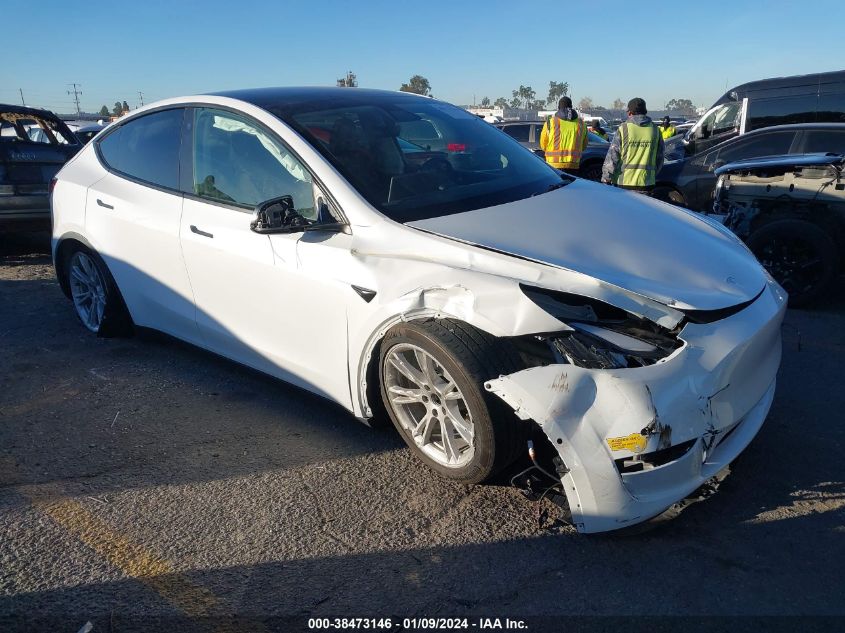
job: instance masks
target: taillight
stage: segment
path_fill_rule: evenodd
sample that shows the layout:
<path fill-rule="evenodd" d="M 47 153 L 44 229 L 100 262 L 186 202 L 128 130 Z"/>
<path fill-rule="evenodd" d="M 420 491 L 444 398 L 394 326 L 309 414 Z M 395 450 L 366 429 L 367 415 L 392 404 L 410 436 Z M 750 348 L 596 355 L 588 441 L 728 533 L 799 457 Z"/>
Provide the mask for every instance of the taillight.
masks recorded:
<path fill-rule="evenodd" d="M 449 152 L 462 152 L 466 151 L 466 144 L 460 143 L 450 143 L 446 145 Z"/>
<path fill-rule="evenodd" d="M 57 183 L 57 178 L 55 177 L 53 178 L 52 178 L 49 184 L 48 190 L 48 194 L 52 194 L 55 187 Z"/>

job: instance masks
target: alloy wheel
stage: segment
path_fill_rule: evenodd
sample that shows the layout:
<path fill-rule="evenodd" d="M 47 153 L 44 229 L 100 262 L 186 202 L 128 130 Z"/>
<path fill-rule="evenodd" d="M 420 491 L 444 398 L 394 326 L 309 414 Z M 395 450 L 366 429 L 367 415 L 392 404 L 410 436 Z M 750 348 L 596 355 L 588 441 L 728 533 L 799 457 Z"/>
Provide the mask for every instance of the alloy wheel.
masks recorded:
<path fill-rule="evenodd" d="M 401 425 L 422 452 L 437 463 L 450 468 L 461 468 L 472 460 L 474 453 L 474 427 L 471 414 L 465 398 L 455 381 L 441 364 L 430 354 L 416 345 L 402 343 L 390 349 L 385 359 L 384 374 L 384 384 L 390 406 Z"/>
<path fill-rule="evenodd" d="M 75 308 L 80 319 L 85 327 L 94 332 L 98 332 L 102 323 L 106 301 L 106 290 L 105 283 L 97 266 L 91 257 L 86 252 L 78 251 L 72 255 L 69 265 L 69 277 L 71 294 Z"/>

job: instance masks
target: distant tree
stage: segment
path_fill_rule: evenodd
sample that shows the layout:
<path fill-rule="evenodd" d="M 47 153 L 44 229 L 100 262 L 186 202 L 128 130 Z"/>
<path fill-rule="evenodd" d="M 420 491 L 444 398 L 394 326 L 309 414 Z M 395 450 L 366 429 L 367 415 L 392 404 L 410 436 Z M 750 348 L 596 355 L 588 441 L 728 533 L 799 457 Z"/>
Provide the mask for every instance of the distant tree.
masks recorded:
<path fill-rule="evenodd" d="M 614 109 L 625 109 L 626 105 L 620 98 L 616 98 L 613 102 L 612 107 Z"/>
<path fill-rule="evenodd" d="M 122 105 L 120 101 L 116 101 L 118 102 L 115 102 L 114 107 L 111 113 L 115 116 L 119 116 L 122 112 Z"/>
<path fill-rule="evenodd" d="M 557 107 L 557 104 L 560 98 L 568 95 L 569 86 L 567 82 L 561 82 L 549 81 L 549 90 L 546 102 L 553 107 Z"/>
<path fill-rule="evenodd" d="M 581 99 L 578 104 L 578 109 L 583 112 L 587 112 L 593 110 L 593 102 L 591 98 L 587 96 Z"/>
<path fill-rule="evenodd" d="M 695 114 L 696 109 L 692 101 L 688 99 L 672 99 L 666 103 L 666 109 L 684 114 Z"/>
<path fill-rule="evenodd" d="M 99 112 L 100 116 L 107 117 L 110 115 L 107 105 L 103 105 L 100 110 Z"/>
<path fill-rule="evenodd" d="M 124 112 L 128 112 L 130 109 L 128 103 L 125 101 L 123 101 L 122 105 L 122 109 Z"/>
<path fill-rule="evenodd" d="M 423 95 L 427 95 L 430 93 L 431 87 L 428 79 L 420 75 L 415 75 L 410 78 L 409 83 L 403 83 L 400 88 L 401 91 Z"/>
<path fill-rule="evenodd" d="M 518 89 L 512 91 L 512 95 L 511 106 L 515 108 L 521 107 L 530 108 L 536 96 L 536 92 L 529 86 L 520 85 Z"/>
<path fill-rule="evenodd" d="M 491 102 L 490 101 L 489 97 L 486 96 L 482 98 L 481 102 L 481 106 L 487 108 L 485 107 L 489 107 Z"/>
<path fill-rule="evenodd" d="M 499 97 L 494 101 L 493 106 L 497 108 L 504 108 L 509 106 L 507 99 L 503 97 Z"/>

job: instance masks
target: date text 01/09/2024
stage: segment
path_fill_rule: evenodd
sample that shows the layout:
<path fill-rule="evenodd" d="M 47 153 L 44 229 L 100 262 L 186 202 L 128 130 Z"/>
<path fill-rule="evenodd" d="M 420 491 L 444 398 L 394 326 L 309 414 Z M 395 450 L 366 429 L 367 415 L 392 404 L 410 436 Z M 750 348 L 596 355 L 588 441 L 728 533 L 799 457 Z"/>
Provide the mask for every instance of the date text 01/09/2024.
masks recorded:
<path fill-rule="evenodd" d="M 403 630 L 467 630 L 471 629 L 486 630 L 527 630 L 528 626 L 524 620 L 505 618 L 480 618 L 476 620 L 471 620 L 467 618 L 405 618 L 401 620 Z M 392 618 L 308 618 L 308 628 L 312 630 L 389 630 L 399 623 Z"/>

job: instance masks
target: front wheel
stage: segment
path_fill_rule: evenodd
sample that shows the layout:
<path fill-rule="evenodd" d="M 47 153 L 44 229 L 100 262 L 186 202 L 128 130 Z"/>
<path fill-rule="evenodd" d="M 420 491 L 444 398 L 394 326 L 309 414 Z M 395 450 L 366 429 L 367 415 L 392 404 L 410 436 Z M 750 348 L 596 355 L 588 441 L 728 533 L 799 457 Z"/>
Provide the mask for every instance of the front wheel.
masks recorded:
<path fill-rule="evenodd" d="M 428 320 L 398 325 L 387 333 L 382 343 L 379 368 L 382 398 L 392 422 L 417 457 L 443 476 L 464 483 L 478 483 L 487 479 L 512 462 L 523 448 L 524 424 L 495 397 L 485 391 L 483 385 L 486 380 L 519 369 L 516 358 L 494 338 L 464 323 L 451 320 Z"/>

